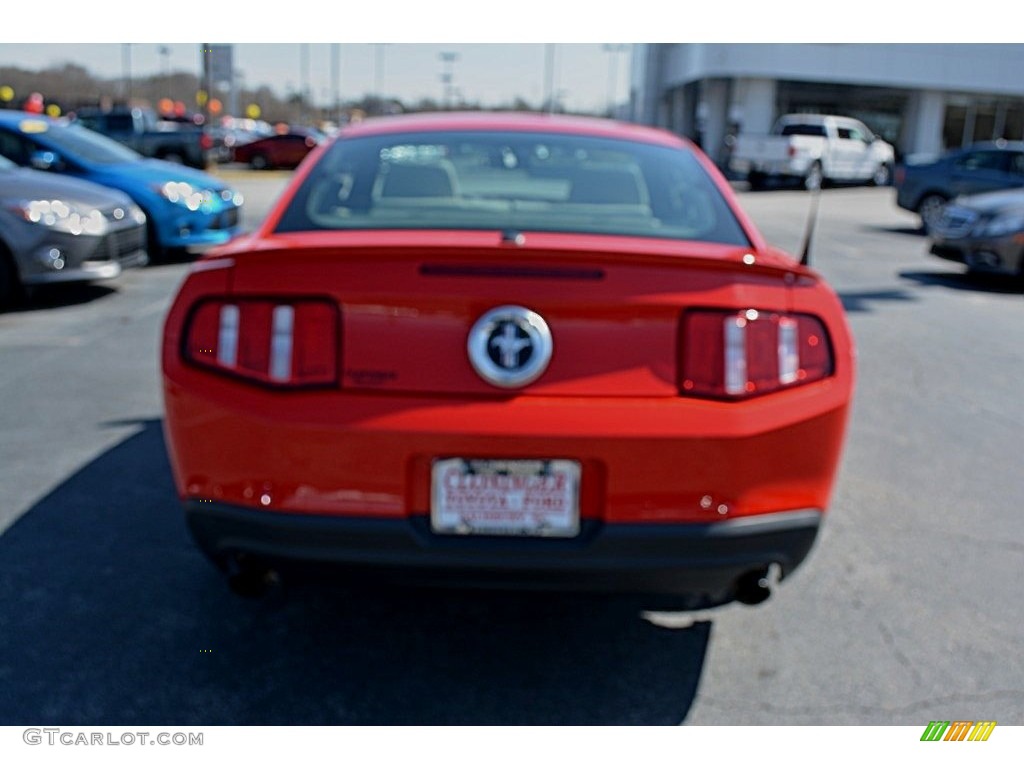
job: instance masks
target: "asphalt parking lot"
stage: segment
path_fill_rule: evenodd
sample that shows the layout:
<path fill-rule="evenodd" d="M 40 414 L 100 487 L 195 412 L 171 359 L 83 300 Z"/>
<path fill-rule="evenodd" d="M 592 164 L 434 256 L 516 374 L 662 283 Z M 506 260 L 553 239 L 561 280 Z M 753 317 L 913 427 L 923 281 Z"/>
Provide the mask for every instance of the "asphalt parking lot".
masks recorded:
<path fill-rule="evenodd" d="M 1024 485 L 1020 480 L 1024 361 L 1019 351 L 1024 305 L 1020 287 L 999 279 L 980 279 L 928 255 L 914 217 L 894 208 L 892 189 L 850 188 L 823 192 L 812 260 L 841 296 L 858 346 L 858 384 L 846 452 L 829 519 L 808 562 L 759 607 L 730 606 L 697 614 L 642 614 L 625 601 L 513 594 L 377 590 L 358 586 L 300 584 L 264 602 L 239 601 L 190 544 L 174 493 L 161 430 L 158 349 L 162 318 L 188 264 L 166 264 L 132 271 L 109 283 L 44 291 L 30 304 L 0 317 L 0 724 L 674 724 L 926 724 L 931 720 L 969 719 L 1024 724 L 1024 606 L 1017 583 L 1024 568 Z M 773 244 L 794 251 L 802 237 L 810 197 L 802 191 L 741 192 L 741 201 Z M 289 175 L 230 170 L 226 176 L 245 193 L 248 226 L 261 218 Z"/>

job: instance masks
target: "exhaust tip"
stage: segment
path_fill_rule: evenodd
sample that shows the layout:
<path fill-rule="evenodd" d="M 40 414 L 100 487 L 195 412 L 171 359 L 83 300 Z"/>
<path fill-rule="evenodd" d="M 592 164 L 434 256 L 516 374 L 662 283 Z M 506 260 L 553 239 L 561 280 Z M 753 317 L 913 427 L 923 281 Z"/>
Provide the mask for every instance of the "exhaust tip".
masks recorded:
<path fill-rule="evenodd" d="M 771 595 L 771 583 L 769 575 L 769 567 L 747 572 L 736 581 L 736 601 L 746 605 L 757 605 L 766 601 Z"/>
<path fill-rule="evenodd" d="M 246 558 L 244 554 L 237 554 L 227 560 L 225 569 L 229 588 L 238 596 L 249 599 L 256 599 L 264 597 L 273 589 L 281 584 L 281 577 L 277 571 Z"/>

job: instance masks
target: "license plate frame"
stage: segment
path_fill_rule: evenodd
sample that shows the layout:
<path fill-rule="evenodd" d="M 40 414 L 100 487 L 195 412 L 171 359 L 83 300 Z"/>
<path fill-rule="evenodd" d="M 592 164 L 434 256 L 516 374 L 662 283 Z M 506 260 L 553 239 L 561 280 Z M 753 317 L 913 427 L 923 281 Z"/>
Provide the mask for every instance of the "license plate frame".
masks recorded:
<path fill-rule="evenodd" d="M 431 496 L 430 523 L 432 532 L 439 535 L 538 538 L 574 538 L 580 531 L 579 509 L 581 465 L 578 461 L 566 459 L 481 459 L 450 457 L 434 459 L 431 469 Z"/>

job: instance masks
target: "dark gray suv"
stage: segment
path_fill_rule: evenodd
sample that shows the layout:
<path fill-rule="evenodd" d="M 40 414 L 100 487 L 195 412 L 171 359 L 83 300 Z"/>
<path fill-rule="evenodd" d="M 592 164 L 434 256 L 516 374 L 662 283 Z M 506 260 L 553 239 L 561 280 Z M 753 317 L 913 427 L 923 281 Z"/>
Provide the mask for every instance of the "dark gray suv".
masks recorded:
<path fill-rule="evenodd" d="M 934 161 L 926 163 L 906 163 L 896 168 L 895 181 L 898 207 L 920 214 L 924 231 L 931 232 L 940 219 L 945 204 L 956 197 L 1016 187 L 1024 187 L 1024 142 L 999 141 L 979 144 L 951 151 Z"/>

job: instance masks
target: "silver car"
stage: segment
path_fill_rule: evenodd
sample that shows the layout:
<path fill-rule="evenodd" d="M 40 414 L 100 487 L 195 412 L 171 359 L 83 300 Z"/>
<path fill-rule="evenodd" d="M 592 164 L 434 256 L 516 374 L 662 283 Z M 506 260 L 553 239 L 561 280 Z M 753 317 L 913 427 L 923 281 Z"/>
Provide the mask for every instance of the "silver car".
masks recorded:
<path fill-rule="evenodd" d="M 0 155 L 0 305 L 17 296 L 22 287 L 57 282 L 100 280 L 118 276 L 125 267 L 147 264 L 145 214 L 124 193 L 88 182 L 22 168 Z"/>
<path fill-rule="evenodd" d="M 932 242 L 930 252 L 936 256 L 965 264 L 971 270 L 1006 274 L 1024 278 L 1024 190 L 1018 189 L 961 197 L 946 205 L 931 232 Z"/>

